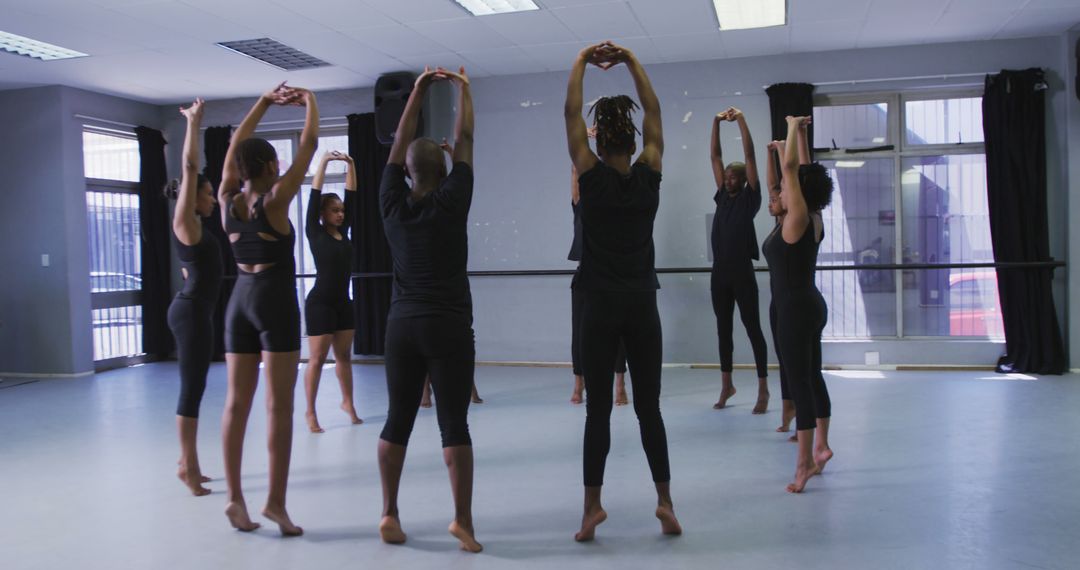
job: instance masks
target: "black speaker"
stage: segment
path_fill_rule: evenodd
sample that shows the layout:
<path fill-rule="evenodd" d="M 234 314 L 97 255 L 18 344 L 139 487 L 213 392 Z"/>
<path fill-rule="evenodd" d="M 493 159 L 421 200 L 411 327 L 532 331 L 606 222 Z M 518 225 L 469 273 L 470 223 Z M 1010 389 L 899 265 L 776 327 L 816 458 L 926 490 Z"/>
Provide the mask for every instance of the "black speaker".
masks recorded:
<path fill-rule="evenodd" d="M 385 74 L 378 77 L 374 90 L 375 96 L 374 110 L 376 135 L 379 142 L 383 144 L 392 144 L 395 138 L 397 127 L 415 83 L 416 75 L 411 72 L 405 71 Z M 421 112 L 418 123 L 417 133 L 423 132 L 423 113 Z"/>

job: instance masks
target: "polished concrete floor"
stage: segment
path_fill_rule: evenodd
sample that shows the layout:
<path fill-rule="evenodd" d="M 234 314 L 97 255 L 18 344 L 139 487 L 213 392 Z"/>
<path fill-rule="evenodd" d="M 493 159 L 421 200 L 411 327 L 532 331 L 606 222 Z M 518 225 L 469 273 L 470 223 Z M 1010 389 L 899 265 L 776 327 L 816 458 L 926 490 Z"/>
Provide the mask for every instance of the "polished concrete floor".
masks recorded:
<path fill-rule="evenodd" d="M 432 410 L 420 413 L 403 480 L 401 514 L 410 541 L 404 546 L 384 546 L 376 536 L 381 500 L 374 452 L 387 407 L 382 366 L 355 366 L 357 405 L 366 425 L 350 426 L 336 409 L 336 382 L 326 369 L 319 407 L 326 434 L 310 435 L 298 414 L 288 504 L 293 519 L 307 530 L 303 538 L 281 539 L 272 523 L 250 535 L 230 530 L 225 519 L 219 427 L 224 395 L 224 367 L 213 365 L 200 438 L 204 472 L 217 478 L 208 497 L 192 498 L 174 476 L 177 448 L 173 415 L 177 386 L 174 362 L 108 372 L 85 380 L 0 381 L 0 569 L 443 568 L 1076 568 L 1080 554 L 1080 377 L 1005 377 L 987 373 L 833 372 L 827 376 L 834 403 L 832 442 L 837 457 L 800 497 L 784 492 L 794 466 L 794 446 L 773 430 L 779 423 L 778 388 L 768 416 L 751 416 L 755 384 L 750 372 L 737 372 L 738 394 L 727 411 L 711 410 L 718 388 L 717 371 L 665 369 L 663 408 L 668 431 L 676 509 L 686 532 L 679 538 L 663 538 L 652 514 L 655 499 L 631 408 L 617 408 L 613 415 L 613 443 L 604 490 L 609 517 L 592 544 L 576 544 L 571 538 L 581 518 L 580 455 L 584 408 L 568 404 L 570 373 L 564 369 L 480 367 L 476 379 L 486 403 L 472 408 L 471 421 L 477 464 L 475 514 L 478 537 L 487 547 L 481 555 L 463 554 L 445 530 L 453 513 Z M 257 408 L 248 431 L 244 481 L 250 508 L 257 513 L 266 494 L 265 414 Z"/>

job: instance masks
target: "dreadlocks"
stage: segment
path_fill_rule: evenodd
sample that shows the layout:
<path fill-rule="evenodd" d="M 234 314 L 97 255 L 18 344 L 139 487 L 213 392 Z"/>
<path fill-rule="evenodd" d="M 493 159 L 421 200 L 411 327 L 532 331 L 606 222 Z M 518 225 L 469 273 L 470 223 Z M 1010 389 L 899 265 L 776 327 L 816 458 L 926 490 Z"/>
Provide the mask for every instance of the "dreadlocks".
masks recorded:
<path fill-rule="evenodd" d="M 593 116 L 596 135 L 597 146 L 608 152 L 632 154 L 635 145 L 635 136 L 640 132 L 632 120 L 632 112 L 640 107 L 629 97 L 625 95 L 619 95 L 610 97 L 603 97 L 597 100 L 590 109 L 589 114 Z"/>

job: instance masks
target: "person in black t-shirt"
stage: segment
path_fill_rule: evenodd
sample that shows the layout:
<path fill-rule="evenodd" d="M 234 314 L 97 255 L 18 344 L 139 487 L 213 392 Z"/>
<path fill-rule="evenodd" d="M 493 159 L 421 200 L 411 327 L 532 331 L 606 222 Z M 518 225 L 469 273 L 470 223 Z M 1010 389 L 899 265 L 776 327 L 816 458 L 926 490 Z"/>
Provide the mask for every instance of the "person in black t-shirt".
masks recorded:
<path fill-rule="evenodd" d="M 716 317 L 722 377 L 722 390 L 713 409 L 723 409 L 736 391 L 732 381 L 734 343 L 732 336 L 734 310 L 737 303 L 742 322 L 749 338 L 754 356 L 758 379 L 758 398 L 753 410 L 753 414 L 763 414 L 767 411 L 769 396 L 767 381 L 767 346 L 761 329 L 758 300 L 758 288 L 752 261 L 760 257 L 754 227 L 754 218 L 761 206 L 761 193 L 753 141 L 743 113 L 732 107 L 714 117 L 711 134 L 710 155 L 716 186 L 714 198 L 716 206 L 711 233 L 711 242 L 714 260 L 711 276 L 711 294 L 713 309 Z M 724 165 L 719 135 L 721 121 L 738 122 L 744 150 L 745 163 L 734 162 Z"/>
<path fill-rule="evenodd" d="M 657 280 L 652 230 L 658 206 L 664 144 L 659 101 L 642 66 L 631 51 L 608 42 L 584 48 L 576 58 L 570 73 L 564 110 L 570 156 L 579 176 L 582 253 L 578 286 L 584 294 L 581 328 L 583 369 L 587 395 L 583 458 L 585 501 L 581 528 L 574 538 L 580 542 L 594 539 L 596 527 L 608 518 L 600 502 L 604 471 L 610 444 L 613 369 L 619 339 L 623 338 L 632 374 L 634 409 L 638 417 L 642 442 L 654 482 L 659 504 L 655 512 L 664 534 L 678 535 L 683 531 L 675 516 L 670 493 L 670 472 L 666 434 L 659 404 L 662 357 L 661 326 L 656 302 Z M 633 78 L 644 114 L 642 152 L 634 162 L 637 129 L 631 115 L 637 105 L 628 96 L 602 97 L 593 106 L 597 153 L 592 152 L 582 114 L 584 72 L 589 63 L 605 69 L 624 63 Z"/>
<path fill-rule="evenodd" d="M 397 498 L 408 441 L 417 415 L 426 375 L 431 377 L 444 455 L 449 474 L 456 514 L 448 529 L 466 551 L 481 552 L 482 546 L 475 540 L 472 519 L 473 453 L 467 418 L 475 366 L 475 344 L 472 326 L 472 305 L 467 270 L 467 220 L 472 198 L 473 113 L 470 86 L 463 67 L 456 73 L 441 68 L 420 74 L 403 111 L 380 186 L 380 210 L 393 261 L 393 291 L 386 332 L 385 355 L 389 409 L 377 448 L 384 503 L 379 529 L 383 542 L 398 544 L 407 540 L 399 519 Z M 456 123 L 452 170 L 448 173 L 439 144 L 429 138 L 414 139 L 421 106 L 432 81 L 449 80 L 458 86 L 460 98 Z"/>

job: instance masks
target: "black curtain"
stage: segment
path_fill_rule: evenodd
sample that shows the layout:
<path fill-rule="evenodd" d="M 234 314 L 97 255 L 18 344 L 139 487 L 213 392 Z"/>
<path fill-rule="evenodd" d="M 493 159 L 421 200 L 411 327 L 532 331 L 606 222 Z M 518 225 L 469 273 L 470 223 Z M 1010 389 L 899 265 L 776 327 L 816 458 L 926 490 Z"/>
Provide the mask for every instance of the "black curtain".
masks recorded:
<path fill-rule="evenodd" d="M 990 226 L 995 262 L 1050 262 L 1047 217 L 1045 146 L 1045 81 L 1042 69 L 1033 68 L 1019 71 L 1006 71 L 986 77 L 982 104 Z M 1067 366 L 1052 294 L 1052 268 L 1032 270 L 998 270 L 998 284 L 1006 341 L 1006 354 L 998 361 L 998 372 L 1023 372 L 1043 374 L 1062 374 Z"/>
<path fill-rule="evenodd" d="M 772 140 L 786 140 L 788 130 L 786 120 L 786 116 L 813 116 L 813 85 L 804 83 L 778 83 L 770 86 L 765 90 L 769 98 Z M 813 156 L 813 124 L 810 124 L 807 133 L 811 156 Z"/>
<path fill-rule="evenodd" d="M 357 167 L 358 188 L 352 235 L 355 255 L 354 266 L 358 273 L 392 273 L 392 262 L 382 223 L 378 193 L 381 176 L 389 155 L 389 148 L 379 143 L 376 137 L 374 113 L 348 115 L 349 152 Z M 354 353 L 367 355 L 383 355 L 385 332 L 391 297 L 392 278 L 388 277 L 354 279 L 354 309 L 357 326 L 354 341 Z"/>
<path fill-rule="evenodd" d="M 142 289 L 143 351 L 156 359 L 168 358 L 173 349 L 173 339 L 167 323 L 167 314 L 171 296 L 170 273 L 171 252 L 169 243 L 171 228 L 169 220 L 167 199 L 163 192 L 167 177 L 165 161 L 165 139 L 160 131 L 142 126 L 135 128 L 139 147 L 140 159 L 139 208 L 142 245 L 141 249 Z"/>
<path fill-rule="evenodd" d="M 221 249 L 225 279 L 222 284 L 220 295 L 213 315 L 214 329 L 214 359 L 224 360 L 224 312 L 235 283 L 237 269 L 229 241 L 221 222 L 220 204 L 215 207 L 213 214 L 203 222 L 203 231 L 208 231 L 217 238 Z M 221 181 L 224 163 L 231 137 L 232 127 L 228 126 L 206 128 L 203 147 L 206 159 L 206 165 L 203 172 L 216 192 Z"/>

